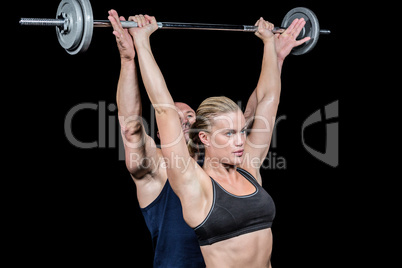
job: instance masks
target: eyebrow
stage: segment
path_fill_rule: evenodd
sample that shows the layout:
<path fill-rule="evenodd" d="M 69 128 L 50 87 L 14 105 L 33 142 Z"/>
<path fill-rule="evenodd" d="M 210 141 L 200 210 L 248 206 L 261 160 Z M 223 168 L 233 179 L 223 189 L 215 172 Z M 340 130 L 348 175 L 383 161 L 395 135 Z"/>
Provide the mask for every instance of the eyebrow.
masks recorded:
<path fill-rule="evenodd" d="M 231 131 L 235 132 L 237 130 L 229 128 L 222 129 L 225 131 Z M 241 131 L 247 129 L 247 126 L 244 126 L 241 130 Z"/>

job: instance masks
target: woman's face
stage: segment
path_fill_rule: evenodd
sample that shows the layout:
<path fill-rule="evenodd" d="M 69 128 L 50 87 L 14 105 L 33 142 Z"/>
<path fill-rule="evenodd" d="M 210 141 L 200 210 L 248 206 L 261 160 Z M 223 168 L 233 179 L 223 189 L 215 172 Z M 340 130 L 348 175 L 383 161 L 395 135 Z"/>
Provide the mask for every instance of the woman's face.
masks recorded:
<path fill-rule="evenodd" d="M 207 133 L 206 157 L 210 157 L 212 161 L 218 161 L 221 163 L 232 165 L 237 165 L 241 163 L 243 158 L 244 146 L 246 138 L 246 124 L 244 116 L 242 112 L 239 110 L 236 112 L 232 112 L 218 115 L 212 119 L 212 125 L 211 132 Z"/>

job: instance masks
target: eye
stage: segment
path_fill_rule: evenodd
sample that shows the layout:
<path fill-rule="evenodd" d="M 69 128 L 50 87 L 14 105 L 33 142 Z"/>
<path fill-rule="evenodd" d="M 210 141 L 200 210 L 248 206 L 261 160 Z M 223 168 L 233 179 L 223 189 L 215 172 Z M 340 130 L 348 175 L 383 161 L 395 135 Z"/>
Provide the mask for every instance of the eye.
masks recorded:
<path fill-rule="evenodd" d="M 228 131 L 230 132 L 226 132 L 226 136 L 230 137 L 231 136 L 233 135 L 233 131 Z"/>
<path fill-rule="evenodd" d="M 243 135 L 247 133 L 247 129 L 243 129 L 239 132 Z"/>

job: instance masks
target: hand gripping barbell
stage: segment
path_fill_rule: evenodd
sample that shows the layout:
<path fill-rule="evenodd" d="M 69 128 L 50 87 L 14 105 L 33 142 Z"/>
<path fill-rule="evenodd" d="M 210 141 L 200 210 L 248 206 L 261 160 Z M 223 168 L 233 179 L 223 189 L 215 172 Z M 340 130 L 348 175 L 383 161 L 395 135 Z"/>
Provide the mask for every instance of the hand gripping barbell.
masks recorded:
<path fill-rule="evenodd" d="M 69 54 L 74 55 L 86 51 L 90 44 L 93 32 L 93 27 L 112 27 L 111 23 L 107 20 L 94 20 L 93 15 L 92 8 L 89 0 L 62 0 L 57 8 L 56 19 L 21 18 L 20 25 L 52 26 L 56 26 L 56 32 L 59 43 Z M 298 7 L 289 11 L 284 18 L 280 27 L 275 27 L 272 31 L 275 33 L 283 33 L 287 27 L 291 24 L 294 19 L 304 18 L 306 24 L 297 38 L 298 40 L 309 36 L 311 39 L 302 45 L 295 47 L 292 51 L 292 55 L 299 55 L 304 54 L 312 50 L 318 41 L 320 34 L 330 34 L 330 30 L 320 30 L 319 22 L 316 16 L 310 9 L 302 7 Z M 159 29 L 187 29 L 210 30 L 235 31 L 246 32 L 256 32 L 257 26 L 243 25 L 217 24 L 191 23 L 168 22 L 158 22 Z M 130 28 L 137 27 L 137 23 L 132 21 L 121 21 L 123 28 Z"/>

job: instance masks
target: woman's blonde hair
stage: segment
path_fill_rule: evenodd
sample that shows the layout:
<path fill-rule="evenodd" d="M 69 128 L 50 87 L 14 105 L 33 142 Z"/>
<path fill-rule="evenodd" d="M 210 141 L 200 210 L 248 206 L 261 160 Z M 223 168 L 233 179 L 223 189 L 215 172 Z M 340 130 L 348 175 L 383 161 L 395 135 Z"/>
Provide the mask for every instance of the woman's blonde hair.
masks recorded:
<path fill-rule="evenodd" d="M 224 96 L 220 96 L 216 97 L 211 97 L 206 99 L 201 103 L 196 112 L 196 121 L 192 125 L 189 132 L 189 141 L 187 146 L 191 156 L 204 153 L 204 147 L 199 137 L 200 130 L 201 131 L 209 132 L 212 126 L 212 118 L 225 113 L 236 112 L 240 109 L 238 105 L 230 99 Z"/>

